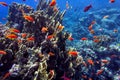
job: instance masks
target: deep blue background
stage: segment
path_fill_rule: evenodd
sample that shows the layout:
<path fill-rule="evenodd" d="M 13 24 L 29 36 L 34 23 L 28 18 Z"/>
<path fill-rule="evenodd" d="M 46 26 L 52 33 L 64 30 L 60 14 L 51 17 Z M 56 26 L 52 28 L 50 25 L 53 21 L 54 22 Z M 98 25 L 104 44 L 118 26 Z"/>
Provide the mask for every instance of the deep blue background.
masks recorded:
<path fill-rule="evenodd" d="M 92 4 L 93 8 L 90 10 L 95 10 L 104 8 L 108 7 L 109 8 L 116 8 L 120 9 L 120 0 L 116 0 L 115 3 L 111 3 L 113 4 L 109 3 L 109 0 L 57 0 L 57 3 L 61 10 L 64 10 L 66 7 L 66 1 L 68 1 L 70 6 L 72 6 L 72 9 L 70 10 L 74 10 L 76 8 L 80 10 L 78 11 L 82 14 L 81 12 L 83 11 L 84 7 L 90 4 Z M 38 2 L 36 2 L 33 0 L 28 0 L 24 1 L 20 0 L 0 0 L 0 2 L 6 2 L 7 4 L 11 4 L 12 2 L 16 2 L 29 5 L 33 7 L 34 8 L 35 8 Z M 8 8 L 1 5 L 0 6 L 0 22 L 6 23 L 4 22 L 6 21 L 1 19 L 3 18 L 6 18 L 8 13 Z"/>

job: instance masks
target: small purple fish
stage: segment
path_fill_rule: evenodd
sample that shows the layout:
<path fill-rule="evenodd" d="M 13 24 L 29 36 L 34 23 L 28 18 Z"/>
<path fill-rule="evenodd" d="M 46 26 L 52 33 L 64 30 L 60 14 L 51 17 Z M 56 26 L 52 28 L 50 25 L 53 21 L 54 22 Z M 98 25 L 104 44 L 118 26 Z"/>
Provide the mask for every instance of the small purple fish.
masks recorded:
<path fill-rule="evenodd" d="M 86 6 L 84 9 L 84 12 L 87 12 L 91 7 L 92 9 L 92 5 L 88 5 L 90 6 Z"/>
<path fill-rule="evenodd" d="M 27 0 L 22 0 L 25 1 Z"/>
<path fill-rule="evenodd" d="M 64 74 L 61 78 L 64 80 L 72 80 L 70 78 L 66 77 L 66 73 L 64 73 Z"/>

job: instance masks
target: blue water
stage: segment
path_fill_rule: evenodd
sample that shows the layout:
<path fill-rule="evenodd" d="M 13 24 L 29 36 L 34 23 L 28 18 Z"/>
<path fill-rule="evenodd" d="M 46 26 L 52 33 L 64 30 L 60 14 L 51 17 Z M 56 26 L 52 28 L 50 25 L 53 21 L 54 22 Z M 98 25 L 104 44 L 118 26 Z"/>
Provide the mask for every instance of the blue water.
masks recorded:
<path fill-rule="evenodd" d="M 66 1 L 68 1 L 69 5 L 73 7 L 72 8 L 71 10 L 73 10 L 77 8 L 78 10 L 79 8 L 79 12 L 76 13 L 81 13 L 82 13 L 85 6 L 90 5 L 88 4 L 92 4 L 93 8 L 92 7 L 91 11 L 94 10 L 92 11 L 104 8 L 116 8 L 120 9 L 120 0 L 116 0 L 115 3 L 110 4 L 109 1 L 110 0 L 74 0 L 76 1 L 72 0 L 57 0 L 57 3 L 61 10 L 67 9 L 66 8 Z M 34 0 L 25 0 L 27 1 L 19 0 L 0 0 L 0 1 L 5 2 L 8 4 L 11 4 L 12 2 L 16 2 L 29 5 L 33 7 L 34 9 L 36 7 L 38 0 L 37 1 L 36 3 Z M 0 5 L 0 22 L 1 22 L 5 23 L 4 19 L 3 21 L 2 18 L 6 18 L 8 13 L 8 8 Z M 83 14 L 79 14 L 81 15 Z"/>

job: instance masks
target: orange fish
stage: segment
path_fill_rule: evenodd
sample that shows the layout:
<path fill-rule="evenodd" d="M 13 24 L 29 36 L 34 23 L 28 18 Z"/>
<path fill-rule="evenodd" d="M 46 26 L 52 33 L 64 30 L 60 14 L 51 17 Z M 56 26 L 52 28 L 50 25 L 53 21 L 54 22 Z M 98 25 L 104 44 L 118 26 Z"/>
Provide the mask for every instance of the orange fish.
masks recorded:
<path fill-rule="evenodd" d="M 87 61 L 90 65 L 94 65 L 94 64 L 93 60 L 89 59 Z"/>
<path fill-rule="evenodd" d="M 55 37 L 53 36 L 55 35 L 48 35 L 47 38 L 49 40 Z"/>
<path fill-rule="evenodd" d="M 109 17 L 109 15 L 107 15 L 102 18 L 105 19 Z"/>
<path fill-rule="evenodd" d="M 35 38 L 31 36 L 32 37 L 27 38 L 27 41 L 34 41 L 35 39 Z"/>
<path fill-rule="evenodd" d="M 66 2 L 66 9 L 69 9 L 70 8 L 67 0 Z"/>
<path fill-rule="evenodd" d="M 100 70 L 98 70 L 96 74 L 97 75 L 101 75 L 102 74 L 104 70 L 102 69 Z"/>
<path fill-rule="evenodd" d="M 98 43 L 101 41 L 98 39 L 94 39 L 93 42 Z"/>
<path fill-rule="evenodd" d="M 87 66 L 87 64 L 85 62 L 81 63 L 85 66 Z"/>
<path fill-rule="evenodd" d="M 2 50 L 0 50 L 0 54 L 6 54 L 6 52 Z"/>
<path fill-rule="evenodd" d="M 91 25 L 93 25 L 97 22 L 95 21 L 93 21 L 92 20 Z"/>
<path fill-rule="evenodd" d="M 116 1 L 114 0 L 109 0 L 110 3 L 114 3 Z"/>
<path fill-rule="evenodd" d="M 51 56 L 54 56 L 55 54 L 51 52 L 47 53 Z"/>
<path fill-rule="evenodd" d="M 60 30 L 63 30 L 64 26 L 58 26 L 59 31 Z"/>
<path fill-rule="evenodd" d="M 97 64 L 99 64 L 99 61 L 96 61 Z"/>
<path fill-rule="evenodd" d="M 71 37 L 71 36 L 67 38 L 69 39 L 67 40 L 73 41 L 75 39 Z"/>
<path fill-rule="evenodd" d="M 18 38 L 18 36 L 14 34 L 10 34 L 6 35 L 6 38 L 10 39 L 14 39 Z"/>
<path fill-rule="evenodd" d="M 87 76 L 85 75 L 80 76 L 85 79 L 87 79 Z"/>
<path fill-rule="evenodd" d="M 50 70 L 50 74 L 54 75 L 54 70 Z"/>
<path fill-rule="evenodd" d="M 23 33 L 21 34 L 22 38 L 24 38 L 28 35 L 25 33 Z"/>
<path fill-rule="evenodd" d="M 20 33 L 20 31 L 14 28 L 9 29 L 10 32 Z"/>
<path fill-rule="evenodd" d="M 94 80 L 91 78 L 89 78 L 89 80 Z"/>
<path fill-rule="evenodd" d="M 48 5 L 52 6 L 55 6 L 56 4 L 56 0 L 52 0 L 50 4 Z"/>
<path fill-rule="evenodd" d="M 55 6 L 54 5 L 53 11 L 58 12 L 59 11 L 57 7 Z"/>
<path fill-rule="evenodd" d="M 78 56 L 78 52 L 76 51 L 69 51 L 68 55 L 69 54 L 73 56 Z"/>
<path fill-rule="evenodd" d="M 46 27 L 42 27 L 41 31 L 43 32 L 41 33 L 44 33 L 48 31 L 48 28 Z"/>
<path fill-rule="evenodd" d="M 93 27 L 93 25 L 91 25 L 88 27 L 89 31 L 91 31 Z"/>
<path fill-rule="evenodd" d="M 110 61 L 103 59 L 100 61 L 103 63 L 108 63 Z"/>
<path fill-rule="evenodd" d="M 80 39 L 84 41 L 87 40 L 89 40 L 85 37 L 84 37 Z"/>
<path fill-rule="evenodd" d="M 91 31 L 90 29 L 90 33 L 93 34 L 96 32 L 92 29 Z"/>
<path fill-rule="evenodd" d="M 94 39 L 97 39 L 99 37 L 97 36 L 93 36 Z"/>
<path fill-rule="evenodd" d="M 113 32 L 117 33 L 119 31 L 116 29 L 114 29 Z"/>
<path fill-rule="evenodd" d="M 33 22 L 34 21 L 33 17 L 27 15 L 23 15 L 24 19 L 28 21 Z"/>
<path fill-rule="evenodd" d="M 6 80 L 6 78 L 10 76 L 10 72 L 7 72 L 2 79 L 2 80 Z"/>
<path fill-rule="evenodd" d="M 17 43 L 22 43 L 22 40 L 20 39 L 16 40 L 19 42 Z"/>
<path fill-rule="evenodd" d="M 8 5 L 8 4 L 4 2 L 0 2 L 0 4 L 7 7 Z"/>
<path fill-rule="evenodd" d="M 50 70 L 48 77 L 48 79 L 52 80 L 51 79 L 53 78 L 55 73 L 54 74 L 54 70 Z"/>

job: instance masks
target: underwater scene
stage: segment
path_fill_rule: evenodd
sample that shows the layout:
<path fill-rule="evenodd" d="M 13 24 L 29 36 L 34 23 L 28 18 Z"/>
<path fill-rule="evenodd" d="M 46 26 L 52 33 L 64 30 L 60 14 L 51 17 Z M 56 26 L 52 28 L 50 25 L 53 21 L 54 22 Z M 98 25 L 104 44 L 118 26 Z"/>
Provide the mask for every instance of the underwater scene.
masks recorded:
<path fill-rule="evenodd" d="M 120 80 L 120 0 L 0 0 L 0 80 Z"/>

